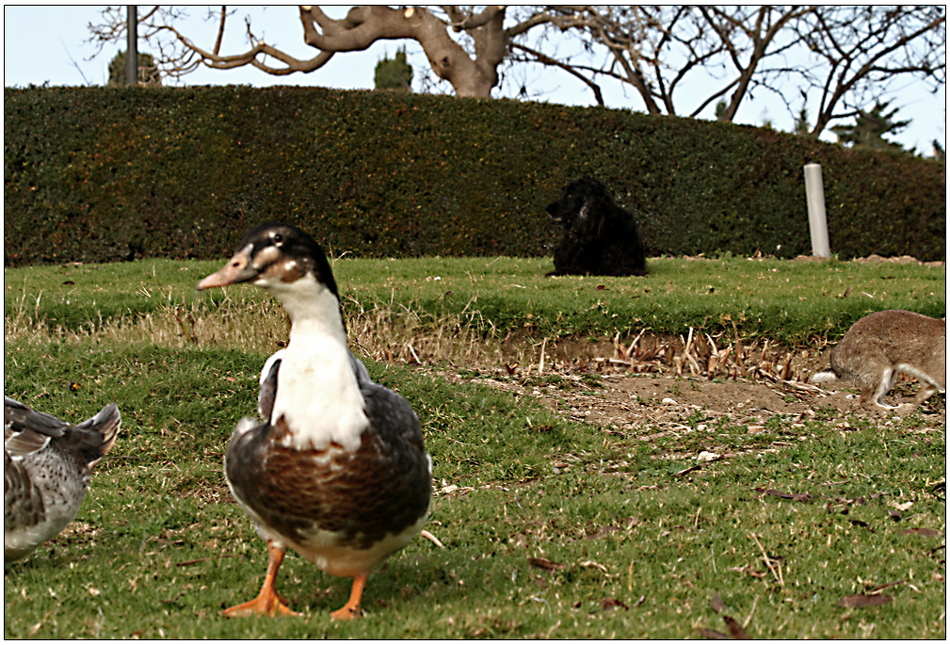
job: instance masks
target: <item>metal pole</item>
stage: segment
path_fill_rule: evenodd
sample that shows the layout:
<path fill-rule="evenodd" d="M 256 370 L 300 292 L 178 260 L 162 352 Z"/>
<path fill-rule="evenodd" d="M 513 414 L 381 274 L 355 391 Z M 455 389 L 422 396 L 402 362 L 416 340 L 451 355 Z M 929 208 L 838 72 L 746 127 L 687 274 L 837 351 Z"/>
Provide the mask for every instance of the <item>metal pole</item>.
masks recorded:
<path fill-rule="evenodd" d="M 812 248 L 812 255 L 819 257 L 827 258 L 831 257 L 828 235 L 821 165 L 813 163 L 804 166 L 804 172 L 810 233 Z"/>
<path fill-rule="evenodd" d="M 127 45 L 126 70 L 126 84 L 130 86 L 137 85 L 138 78 L 137 33 L 137 6 L 127 6 Z"/>

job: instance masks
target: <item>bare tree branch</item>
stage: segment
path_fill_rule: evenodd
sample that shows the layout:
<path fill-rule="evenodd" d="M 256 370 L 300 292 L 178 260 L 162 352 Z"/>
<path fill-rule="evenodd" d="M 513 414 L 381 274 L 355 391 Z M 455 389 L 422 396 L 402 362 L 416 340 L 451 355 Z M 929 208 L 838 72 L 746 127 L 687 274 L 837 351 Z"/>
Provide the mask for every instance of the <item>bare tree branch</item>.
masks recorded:
<path fill-rule="evenodd" d="M 543 8 L 532 8 L 528 17 L 506 27 L 507 8 L 503 6 L 467 7 L 448 5 L 440 8 L 414 7 L 395 8 L 377 5 L 353 6 L 343 19 L 333 19 L 319 6 L 300 6 L 299 11 L 304 43 L 319 51 L 312 59 L 301 59 L 255 37 L 247 24 L 247 33 L 250 43 L 244 52 L 222 53 L 229 16 L 234 12 L 223 6 L 213 14 L 217 27 L 215 42 L 209 47 L 200 45 L 179 30 L 178 23 L 184 14 L 178 9 L 157 7 L 144 14 L 142 34 L 160 52 L 157 61 L 163 74 L 178 77 L 191 72 L 199 65 L 214 69 L 232 69 L 249 65 L 275 76 L 312 72 L 321 68 L 337 53 L 361 51 L 382 40 L 414 40 L 421 46 L 435 75 L 451 84 L 457 95 L 488 97 L 499 81 L 498 68 L 509 56 L 512 39 L 523 37 L 530 30 L 549 23 L 552 15 Z M 117 9 L 106 8 L 101 24 L 88 26 L 100 48 L 107 42 L 118 42 L 123 30 Z M 461 34 L 459 42 L 449 34 Z"/>
<path fill-rule="evenodd" d="M 219 55 L 224 34 L 227 15 L 227 7 L 222 5 L 220 13 L 220 23 L 217 38 L 213 50 L 214 55 Z"/>
<path fill-rule="evenodd" d="M 557 67 L 565 71 L 586 84 L 592 91 L 599 106 L 605 106 L 602 94 L 601 88 L 596 84 L 571 66 L 556 60 L 540 52 L 521 44 L 513 43 L 512 48 L 525 52 L 532 56 L 534 61 L 538 62 L 545 65 Z"/>
<path fill-rule="evenodd" d="M 365 5 L 352 7 L 343 18 L 333 19 L 319 6 L 301 6 L 298 11 L 304 43 L 317 50 L 312 58 L 299 58 L 255 36 L 247 22 L 248 47 L 243 51 L 225 53 L 226 34 L 236 9 L 223 6 L 208 12 L 215 23 L 214 42 L 204 48 L 179 30 L 186 9 L 158 6 L 140 12 L 140 35 L 159 51 L 155 59 L 163 75 L 180 77 L 202 66 L 221 70 L 252 66 L 274 76 L 313 72 L 323 67 L 336 53 L 359 52 L 382 40 L 412 40 L 421 46 L 434 77 L 448 83 L 458 96 L 488 97 L 499 82 L 499 65 L 535 62 L 570 74 L 590 87 L 598 104 L 604 104 L 601 81 L 618 81 L 633 88 L 649 114 L 704 114 L 715 102 L 719 119 L 736 120 L 740 106 L 757 90 L 779 95 L 790 113 L 802 100 L 818 105 L 810 135 L 817 137 L 830 123 L 885 97 L 894 79 L 912 76 L 936 88 L 945 85 L 945 6 L 736 6 L 596 5 L 395 7 Z M 102 23 L 88 26 L 100 53 L 104 45 L 124 39 L 124 9 L 111 7 L 102 11 Z M 544 46 L 552 41 L 546 34 L 555 34 L 558 42 L 580 42 L 585 56 L 558 56 Z M 694 79 L 712 77 L 716 85 L 699 93 Z"/>
<path fill-rule="evenodd" d="M 819 109 L 811 135 L 817 136 L 834 120 L 851 116 L 874 95 L 878 100 L 890 81 L 897 76 L 911 74 L 935 85 L 945 85 L 945 8 L 940 6 L 920 7 L 870 7 L 821 7 L 810 13 L 797 27 L 797 33 L 827 70 L 826 76 L 818 82 L 811 80 L 811 87 L 820 91 Z"/>
<path fill-rule="evenodd" d="M 734 120 L 743 101 L 757 88 L 780 96 L 791 115 L 794 98 L 804 92 L 804 101 L 813 94 L 819 105 L 810 134 L 816 137 L 832 122 L 878 99 L 889 91 L 891 80 L 910 75 L 939 87 L 945 84 L 945 8 L 941 6 L 895 7 L 869 6 L 626 6 L 548 6 L 550 28 L 572 34 L 588 46 L 593 43 L 609 54 L 606 63 L 593 70 L 565 61 L 561 62 L 593 79 L 600 77 L 619 79 L 636 90 L 648 114 L 688 112 L 691 117 L 701 115 L 714 101 L 723 104 L 716 112 L 721 120 Z M 693 80 L 697 74 L 722 80 L 721 86 L 698 97 Z"/>

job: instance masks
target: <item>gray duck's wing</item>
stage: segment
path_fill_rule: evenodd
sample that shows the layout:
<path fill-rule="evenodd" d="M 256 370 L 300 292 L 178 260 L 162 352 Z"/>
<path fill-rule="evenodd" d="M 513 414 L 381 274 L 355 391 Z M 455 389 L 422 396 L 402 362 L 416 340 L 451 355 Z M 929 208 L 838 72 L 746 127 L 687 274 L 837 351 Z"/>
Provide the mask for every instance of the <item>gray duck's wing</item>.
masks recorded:
<path fill-rule="evenodd" d="M 5 450 L 13 459 L 37 452 L 53 442 L 58 448 L 78 456 L 91 466 L 97 462 L 106 454 L 113 444 L 121 423 L 121 415 L 115 403 L 109 404 L 93 417 L 75 426 L 46 413 L 34 410 L 10 398 L 5 396 Z"/>
<path fill-rule="evenodd" d="M 46 447 L 52 439 L 63 437 L 68 424 L 60 419 L 46 413 L 38 412 L 11 398 L 4 396 L 5 453 L 14 458 L 22 457 L 36 452 Z"/>
<path fill-rule="evenodd" d="M 81 456 L 91 468 L 112 448 L 121 424 L 121 415 L 116 403 L 110 403 L 93 417 L 78 425 L 72 427 L 67 431 L 66 444 L 66 449 Z"/>

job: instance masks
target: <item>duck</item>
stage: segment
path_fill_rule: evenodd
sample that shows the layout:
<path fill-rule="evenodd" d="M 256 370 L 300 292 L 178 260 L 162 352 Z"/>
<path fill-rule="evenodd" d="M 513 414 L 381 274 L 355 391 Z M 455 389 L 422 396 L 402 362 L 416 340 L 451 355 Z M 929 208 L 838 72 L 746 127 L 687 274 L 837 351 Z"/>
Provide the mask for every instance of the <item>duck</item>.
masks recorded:
<path fill-rule="evenodd" d="M 275 581 L 286 550 L 291 549 L 329 575 L 353 579 L 347 603 L 331 613 L 331 619 L 348 620 L 360 615 L 362 595 L 372 568 L 405 546 L 420 532 L 427 518 L 432 490 L 431 458 L 425 450 L 419 419 L 406 399 L 390 389 L 372 381 L 366 367 L 350 350 L 337 287 L 323 248 L 306 232 L 287 223 L 269 222 L 251 229 L 223 268 L 198 282 L 198 291 L 244 283 L 262 288 L 278 299 L 291 320 L 288 343 L 266 360 L 259 379 L 258 418 L 244 417 L 235 426 L 225 454 L 225 476 L 232 493 L 267 544 L 268 562 L 262 587 L 256 598 L 223 610 L 226 617 L 257 615 L 298 615 L 275 590 Z"/>
<path fill-rule="evenodd" d="M 33 409 L 5 395 L 4 420 L 5 425 L 4 464 L 5 495 L 4 502 L 4 557 L 7 562 L 23 559 L 41 544 L 59 534 L 76 516 L 90 484 L 93 468 L 108 452 L 114 443 L 121 424 L 121 415 L 116 404 L 112 402 L 91 418 L 77 425 L 72 425 L 56 417 Z"/>

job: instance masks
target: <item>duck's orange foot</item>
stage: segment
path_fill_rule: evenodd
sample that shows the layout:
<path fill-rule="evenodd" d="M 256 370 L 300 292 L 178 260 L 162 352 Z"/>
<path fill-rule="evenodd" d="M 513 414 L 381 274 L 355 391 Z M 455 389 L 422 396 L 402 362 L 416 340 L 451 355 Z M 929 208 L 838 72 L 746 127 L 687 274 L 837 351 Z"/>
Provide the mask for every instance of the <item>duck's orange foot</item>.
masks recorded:
<path fill-rule="evenodd" d="M 292 611 L 281 597 L 275 593 L 266 594 L 262 592 L 259 596 L 252 600 L 226 609 L 222 612 L 224 616 L 231 618 L 257 615 L 278 616 L 283 615 L 298 616 L 302 614 Z"/>
<path fill-rule="evenodd" d="M 240 617 L 256 615 L 265 615 L 269 616 L 288 615 L 300 616 L 300 614 L 289 609 L 285 600 L 274 590 L 274 582 L 285 552 L 284 548 L 276 545 L 269 539 L 268 544 L 268 565 L 263 584 L 258 596 L 252 600 L 223 610 L 223 615 L 227 617 Z"/>
<path fill-rule="evenodd" d="M 330 613 L 332 619 L 342 621 L 351 620 L 359 615 L 360 611 L 360 605 L 352 606 L 348 603 L 343 607 Z"/>
<path fill-rule="evenodd" d="M 331 617 L 336 620 L 350 620 L 356 617 L 360 614 L 360 604 L 362 593 L 368 578 L 368 571 L 354 577 L 349 600 L 343 607 L 335 611 L 331 612 Z"/>

